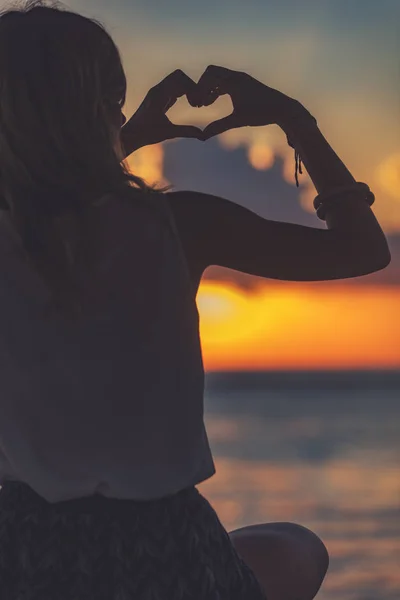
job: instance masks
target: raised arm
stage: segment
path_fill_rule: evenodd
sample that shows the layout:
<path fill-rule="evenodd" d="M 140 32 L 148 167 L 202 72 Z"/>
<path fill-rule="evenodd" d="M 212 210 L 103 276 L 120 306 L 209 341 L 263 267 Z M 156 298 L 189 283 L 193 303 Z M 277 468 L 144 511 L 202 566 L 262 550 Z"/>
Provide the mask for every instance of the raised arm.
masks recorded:
<path fill-rule="evenodd" d="M 370 207 L 357 193 L 343 193 L 330 207 L 326 215 L 327 230 L 267 220 L 247 209 L 223 198 L 191 191 L 168 193 L 186 247 L 195 261 L 203 266 L 219 265 L 262 277 L 286 280 L 306 281 L 339 279 L 360 276 L 382 269 L 390 263 L 390 254 L 385 236 Z M 194 105 L 209 104 L 215 99 L 215 94 L 230 93 L 234 107 L 233 115 L 206 127 L 205 136 L 210 137 L 232 127 L 275 123 L 281 126 L 298 152 L 319 194 L 340 186 L 356 183 L 354 178 L 326 140 L 308 111 L 298 102 L 244 74 L 217 67 L 209 67 L 200 81 L 198 95 L 190 100 Z"/>
<path fill-rule="evenodd" d="M 191 263 L 202 272 L 209 266 L 218 265 L 261 277 L 283 280 L 304 281 L 340 279 L 364 275 L 384 268 L 390 261 L 385 239 L 371 210 L 366 203 L 349 203 L 349 208 L 343 219 L 337 218 L 338 223 L 331 221 L 331 229 L 326 230 L 264 219 L 250 210 L 224 198 L 193 191 L 179 191 L 166 194 L 171 205 L 185 250 Z M 369 238 L 379 238 L 381 234 L 384 240 L 378 240 L 379 248 Z M 348 225 L 353 222 L 353 229 Z"/>

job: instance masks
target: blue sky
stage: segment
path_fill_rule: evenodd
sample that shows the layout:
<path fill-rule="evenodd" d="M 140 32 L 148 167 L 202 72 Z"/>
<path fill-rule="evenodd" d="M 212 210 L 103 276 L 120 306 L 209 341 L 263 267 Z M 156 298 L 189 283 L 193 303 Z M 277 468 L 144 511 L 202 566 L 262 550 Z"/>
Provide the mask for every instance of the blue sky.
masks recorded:
<path fill-rule="evenodd" d="M 128 118 L 140 103 L 149 88 L 175 69 L 180 68 L 197 81 L 207 64 L 219 64 L 234 69 L 246 71 L 258 79 L 301 101 L 317 118 L 322 132 L 356 178 L 369 184 L 377 196 L 375 211 L 387 231 L 400 230 L 400 0 L 306 0 L 302 1 L 288 0 L 204 0 L 197 2 L 190 0 L 65 0 L 65 5 L 83 14 L 102 20 L 120 48 L 128 81 L 128 93 L 125 113 Z M 286 147 L 286 139 L 274 125 L 267 128 L 246 128 L 230 133 L 243 143 L 251 145 L 255 139 L 264 139 L 278 153 L 287 154 L 288 160 L 292 160 L 292 149 Z M 190 122 L 203 126 L 210 120 L 229 113 L 230 103 L 226 97 L 206 114 L 189 107 L 182 100 L 170 111 L 175 120 Z M 307 174 L 300 180 L 313 193 L 312 184 Z"/>

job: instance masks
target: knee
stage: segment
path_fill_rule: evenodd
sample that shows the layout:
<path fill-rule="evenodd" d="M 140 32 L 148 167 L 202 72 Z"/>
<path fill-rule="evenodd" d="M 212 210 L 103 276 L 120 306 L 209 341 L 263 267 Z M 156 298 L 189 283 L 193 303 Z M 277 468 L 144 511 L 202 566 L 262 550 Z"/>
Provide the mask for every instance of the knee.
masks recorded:
<path fill-rule="evenodd" d="M 309 529 L 299 524 L 288 522 L 273 522 L 275 523 L 257 524 L 243 527 L 232 532 L 233 540 L 242 547 L 247 545 L 246 544 L 249 539 L 253 544 L 256 539 L 260 540 L 270 538 L 274 540 L 274 544 L 287 548 L 310 565 L 320 581 L 322 582 L 329 568 L 329 554 L 325 545 L 319 536 Z"/>
<path fill-rule="evenodd" d="M 274 523 L 276 530 L 286 537 L 290 539 L 293 543 L 309 555 L 313 560 L 318 570 L 319 577 L 323 580 L 329 568 L 329 553 L 324 543 L 318 535 L 311 530 L 299 524 L 288 522 L 284 522 L 280 523 Z"/>
<path fill-rule="evenodd" d="M 284 600 L 295 597 L 307 600 L 314 598 L 322 584 L 329 566 L 329 557 L 327 549 L 321 539 L 313 532 L 305 527 L 294 523 L 279 522 L 251 525 L 231 532 L 230 536 L 237 550 L 253 570 L 268 595 Z"/>

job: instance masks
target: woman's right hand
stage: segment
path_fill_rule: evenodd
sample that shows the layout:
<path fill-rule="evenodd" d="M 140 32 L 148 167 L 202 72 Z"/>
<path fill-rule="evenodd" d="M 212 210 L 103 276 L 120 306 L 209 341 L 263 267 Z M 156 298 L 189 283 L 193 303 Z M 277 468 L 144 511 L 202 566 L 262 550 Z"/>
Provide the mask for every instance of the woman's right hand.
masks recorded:
<path fill-rule="evenodd" d="M 263 84 L 246 73 L 231 70 L 223 67 L 211 65 L 207 67 L 197 84 L 187 95 L 187 99 L 192 106 L 198 107 L 211 105 L 220 96 L 228 93 L 231 98 L 233 106 L 232 114 L 208 125 L 203 131 L 203 139 L 205 140 L 231 129 L 246 126 L 261 126 L 271 124 L 280 124 L 288 117 L 305 110 L 298 101 L 278 91 Z"/>

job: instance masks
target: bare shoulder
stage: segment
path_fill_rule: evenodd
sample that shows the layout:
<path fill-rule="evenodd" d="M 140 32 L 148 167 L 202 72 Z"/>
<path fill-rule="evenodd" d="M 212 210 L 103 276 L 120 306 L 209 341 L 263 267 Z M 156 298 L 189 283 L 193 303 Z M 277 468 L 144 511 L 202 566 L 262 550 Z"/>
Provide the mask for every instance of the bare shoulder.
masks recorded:
<path fill-rule="evenodd" d="M 208 195 L 190 191 L 166 192 L 165 197 L 172 211 L 181 242 L 189 264 L 189 267 L 202 273 L 210 264 L 207 258 L 208 254 L 208 246 L 206 242 L 207 216 L 208 212 L 203 197 Z"/>
<path fill-rule="evenodd" d="M 253 212 L 225 198 L 201 192 L 186 190 L 188 191 L 169 192 L 165 194 L 173 212 L 178 230 L 183 244 L 191 259 L 202 265 L 204 269 L 212 265 L 229 266 L 236 269 L 231 263 L 224 265 L 223 251 L 230 243 L 226 236 L 227 231 L 240 230 L 242 237 L 245 232 L 241 226 L 244 218 L 253 215 L 258 218 Z"/>

